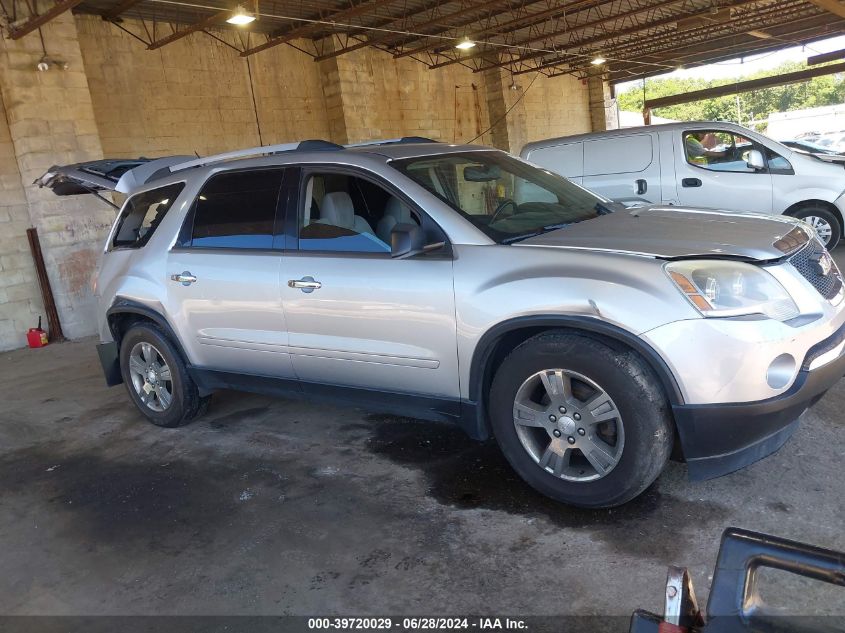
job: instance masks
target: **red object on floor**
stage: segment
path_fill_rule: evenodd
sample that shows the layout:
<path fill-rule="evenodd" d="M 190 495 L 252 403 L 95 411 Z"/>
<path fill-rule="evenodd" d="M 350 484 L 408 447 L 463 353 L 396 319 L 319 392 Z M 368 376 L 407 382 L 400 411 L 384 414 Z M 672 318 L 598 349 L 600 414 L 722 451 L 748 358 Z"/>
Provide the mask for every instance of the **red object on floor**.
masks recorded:
<path fill-rule="evenodd" d="M 41 318 L 40 316 L 37 328 L 30 328 L 27 332 L 27 340 L 30 348 L 37 348 L 42 347 L 48 344 L 48 337 L 46 332 L 41 327 Z"/>

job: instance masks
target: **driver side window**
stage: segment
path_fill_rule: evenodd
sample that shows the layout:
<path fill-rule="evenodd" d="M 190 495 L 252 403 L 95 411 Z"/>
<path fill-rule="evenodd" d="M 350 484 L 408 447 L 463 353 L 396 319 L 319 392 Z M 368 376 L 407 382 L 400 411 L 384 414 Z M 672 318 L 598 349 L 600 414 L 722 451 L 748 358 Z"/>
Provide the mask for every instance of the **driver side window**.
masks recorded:
<path fill-rule="evenodd" d="M 299 249 L 309 251 L 391 254 L 391 233 L 396 224 L 414 224 L 432 232 L 429 222 L 402 200 L 380 185 L 368 179 L 344 173 L 326 171 L 306 174 L 302 190 L 298 224 Z M 437 228 L 437 242 L 446 239 Z"/>
<path fill-rule="evenodd" d="M 683 137 L 684 149 L 687 162 L 695 166 L 714 171 L 755 173 L 757 171 L 747 163 L 748 153 L 753 149 L 761 149 L 750 140 L 734 133 L 717 130 L 697 130 L 684 133 Z"/>

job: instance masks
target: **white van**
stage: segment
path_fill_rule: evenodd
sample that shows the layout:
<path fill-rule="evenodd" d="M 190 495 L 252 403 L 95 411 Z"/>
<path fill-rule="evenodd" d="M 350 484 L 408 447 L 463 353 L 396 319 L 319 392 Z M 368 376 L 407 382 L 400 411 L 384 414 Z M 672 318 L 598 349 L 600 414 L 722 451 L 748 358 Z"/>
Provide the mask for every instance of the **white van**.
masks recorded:
<path fill-rule="evenodd" d="M 835 158 L 815 156 L 789 148 L 760 134 L 735 124 L 720 122 L 693 122 L 664 124 L 552 139 L 530 143 L 522 149 L 521 157 L 564 176 L 605 196 L 626 204 L 666 204 L 785 215 L 806 219 L 831 250 L 842 236 L 845 207 L 845 166 Z"/>

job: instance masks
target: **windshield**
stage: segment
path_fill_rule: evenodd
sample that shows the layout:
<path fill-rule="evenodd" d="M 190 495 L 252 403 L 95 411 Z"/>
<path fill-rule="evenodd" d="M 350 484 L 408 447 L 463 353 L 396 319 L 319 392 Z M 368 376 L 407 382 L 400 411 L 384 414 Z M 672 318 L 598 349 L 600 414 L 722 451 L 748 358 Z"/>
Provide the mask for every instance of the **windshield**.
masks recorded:
<path fill-rule="evenodd" d="M 549 171 L 535 167 L 501 152 L 491 151 L 473 151 L 391 161 L 391 165 L 446 202 L 491 238 L 500 243 L 507 243 L 594 218 L 611 211 L 612 203 Z"/>

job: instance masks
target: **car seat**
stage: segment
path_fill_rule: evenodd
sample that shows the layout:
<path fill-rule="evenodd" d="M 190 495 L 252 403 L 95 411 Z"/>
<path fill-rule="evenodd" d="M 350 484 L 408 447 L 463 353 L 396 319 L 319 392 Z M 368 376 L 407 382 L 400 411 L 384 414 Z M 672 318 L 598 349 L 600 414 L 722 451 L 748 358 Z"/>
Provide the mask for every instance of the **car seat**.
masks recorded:
<path fill-rule="evenodd" d="M 376 230 L 376 235 L 387 244 L 391 244 L 391 231 L 396 224 L 407 223 L 417 223 L 414 219 L 408 206 L 395 197 L 391 197 L 385 206 L 385 211 L 383 217 L 379 220 Z"/>
<path fill-rule="evenodd" d="M 315 223 L 332 225 L 353 230 L 358 233 L 374 233 L 368 222 L 363 217 L 356 215 L 351 198 L 347 192 L 340 191 L 325 194 L 320 211 L 321 218 Z"/>

